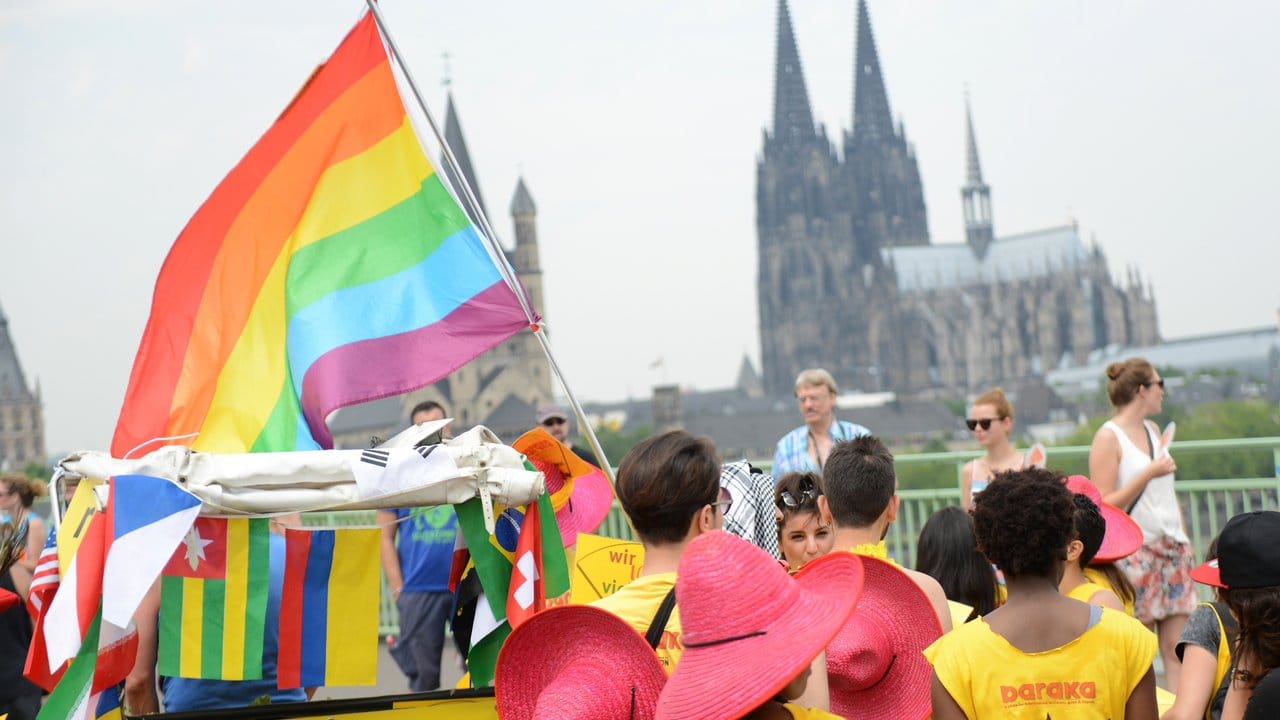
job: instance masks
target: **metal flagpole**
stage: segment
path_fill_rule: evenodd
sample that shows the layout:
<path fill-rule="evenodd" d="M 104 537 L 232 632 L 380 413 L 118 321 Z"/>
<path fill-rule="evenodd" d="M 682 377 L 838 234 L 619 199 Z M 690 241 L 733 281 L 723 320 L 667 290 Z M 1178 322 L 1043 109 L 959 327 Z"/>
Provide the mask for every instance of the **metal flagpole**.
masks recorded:
<path fill-rule="evenodd" d="M 530 327 L 546 356 L 550 366 L 566 395 L 580 427 L 586 433 L 589 444 L 601 463 L 601 468 L 612 484 L 616 484 L 613 470 L 580 404 L 570 388 L 551 350 L 545 335 L 538 323 L 527 297 L 503 249 L 499 246 L 489 221 L 428 107 L 409 69 L 390 34 L 376 0 L 365 0 L 395 62 L 403 74 L 434 135 L 442 148 L 445 161 L 457 179 L 457 183 L 474 218 L 479 222 L 481 230 L 504 279 L 512 289 L 528 319 Z"/>

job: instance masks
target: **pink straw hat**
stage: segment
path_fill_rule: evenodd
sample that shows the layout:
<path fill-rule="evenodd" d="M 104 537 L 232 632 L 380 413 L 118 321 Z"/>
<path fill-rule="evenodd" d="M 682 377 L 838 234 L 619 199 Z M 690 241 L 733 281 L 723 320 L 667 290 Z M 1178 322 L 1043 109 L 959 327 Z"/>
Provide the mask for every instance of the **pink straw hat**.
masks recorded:
<path fill-rule="evenodd" d="M 1074 475 L 1067 478 L 1066 482 L 1067 488 L 1073 492 L 1087 497 L 1097 505 L 1105 523 L 1105 531 L 1102 543 L 1090 564 L 1102 564 L 1114 561 L 1135 553 L 1143 544 L 1143 535 L 1140 526 L 1120 508 L 1103 502 L 1100 491 L 1088 478 L 1080 475 Z"/>
<path fill-rule="evenodd" d="M 942 628 L 930 599 L 909 576 L 890 563 L 869 557 L 861 557 L 865 581 L 856 611 L 828 646 L 827 658 L 831 711 L 839 715 L 863 719 L 916 720 L 929 716 L 932 711 L 930 693 L 932 669 L 922 651 L 942 635 Z M 808 570 L 806 566 L 796 577 L 803 581 Z"/>
<path fill-rule="evenodd" d="M 657 719 L 712 720 L 741 717 L 777 695 L 814 660 L 852 613 L 863 584 L 860 559 L 848 553 L 823 556 L 805 566 L 805 579 L 793 579 L 765 551 L 725 531 L 714 531 L 698 536 L 685 548 L 677 571 L 676 594 L 682 629 L 683 653 L 659 700 Z"/>
<path fill-rule="evenodd" d="M 587 605 L 555 606 L 533 616 L 513 631 L 502 646 L 495 669 L 495 695 L 498 717 L 504 720 L 596 720 L 600 718 L 653 719 L 658 697 L 668 678 L 652 649 L 626 622 L 607 611 Z"/>
<path fill-rule="evenodd" d="M 578 532 L 590 533 L 598 528 L 610 511 L 614 498 L 612 486 L 602 471 L 579 457 L 569 448 L 541 428 L 536 428 L 525 433 L 511 446 L 526 456 L 532 464 L 544 474 L 547 492 L 551 497 L 563 543 L 567 547 L 575 545 Z"/>

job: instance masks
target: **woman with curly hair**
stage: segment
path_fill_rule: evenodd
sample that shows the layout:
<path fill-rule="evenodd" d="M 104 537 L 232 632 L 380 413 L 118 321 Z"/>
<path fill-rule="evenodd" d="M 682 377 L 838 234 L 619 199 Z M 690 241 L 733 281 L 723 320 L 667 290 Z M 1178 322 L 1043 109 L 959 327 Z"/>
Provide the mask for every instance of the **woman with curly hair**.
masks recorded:
<path fill-rule="evenodd" d="M 813 472 L 789 473 L 780 478 L 774 492 L 778 532 L 779 547 L 788 571 L 794 573 L 810 561 L 831 551 L 834 545 L 834 535 L 830 519 L 824 518 L 819 508 L 818 499 L 823 493 L 821 477 Z"/>
<path fill-rule="evenodd" d="M 1033 719 L 1062 716 L 1156 720 L 1155 677 L 1151 665 L 1157 648 L 1154 636 L 1139 623 L 1121 613 L 1068 598 L 1058 591 L 1074 529 L 1074 502 L 1061 474 L 1039 469 L 1000 473 L 974 501 L 974 527 L 979 550 L 1005 574 L 1008 598 L 1000 608 L 945 635 L 924 651 L 934 668 L 932 696 L 934 718 L 941 720 L 992 718 Z"/>
<path fill-rule="evenodd" d="M 1221 716 L 1222 720 L 1270 720 L 1280 716 L 1280 650 L 1280 554 L 1275 550 L 1280 541 L 1280 513 L 1273 511 L 1256 511 L 1235 516 L 1223 527 L 1218 540 L 1218 558 L 1193 569 L 1192 574 L 1196 581 L 1229 590 L 1225 601 L 1238 622 L 1238 633 L 1232 655 L 1235 666 L 1235 677 L 1227 693 Z"/>
<path fill-rule="evenodd" d="M 1176 652 L 1176 643 L 1197 600 L 1189 573 L 1196 562 L 1174 489 L 1175 462 L 1163 447 L 1160 432 L 1147 418 L 1160 412 L 1165 394 L 1163 378 L 1147 360 L 1137 357 L 1110 364 L 1106 369 L 1108 394 L 1116 413 L 1095 434 L 1089 456 L 1089 476 L 1101 493 L 1103 501 L 1126 511 L 1143 531 L 1143 545 L 1136 553 L 1116 562 L 1118 567 L 1126 573 L 1135 588 L 1135 616 L 1158 634 L 1167 687 L 1176 689 L 1180 667 Z"/>

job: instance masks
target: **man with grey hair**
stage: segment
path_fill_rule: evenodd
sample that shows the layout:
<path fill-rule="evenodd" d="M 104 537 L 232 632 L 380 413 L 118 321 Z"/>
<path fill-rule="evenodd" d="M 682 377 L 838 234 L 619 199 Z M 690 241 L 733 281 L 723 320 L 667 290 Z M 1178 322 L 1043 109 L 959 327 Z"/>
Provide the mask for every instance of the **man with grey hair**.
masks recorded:
<path fill-rule="evenodd" d="M 790 472 L 814 472 L 821 474 L 824 465 L 835 443 L 871 434 L 870 430 L 860 425 L 836 419 L 834 415 L 838 390 L 835 380 L 826 369 L 812 368 L 799 373 L 795 385 L 795 396 L 805 424 L 786 434 L 777 442 L 772 473 L 775 480 Z"/>

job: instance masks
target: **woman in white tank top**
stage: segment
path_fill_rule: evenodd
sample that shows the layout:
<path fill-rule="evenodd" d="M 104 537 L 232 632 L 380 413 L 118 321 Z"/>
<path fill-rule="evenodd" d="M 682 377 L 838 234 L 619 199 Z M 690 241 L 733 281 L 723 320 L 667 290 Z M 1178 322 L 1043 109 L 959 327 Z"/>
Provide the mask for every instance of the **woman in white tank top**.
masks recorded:
<path fill-rule="evenodd" d="M 1175 463 L 1163 445 L 1156 426 L 1145 418 L 1160 413 L 1164 396 L 1163 380 L 1149 362 L 1141 358 L 1132 358 L 1107 366 L 1108 393 L 1116 414 L 1098 430 L 1093 440 L 1089 458 L 1090 477 L 1102 493 L 1103 501 L 1126 510 L 1142 528 L 1145 544 L 1136 554 L 1117 562 L 1136 588 L 1135 615 L 1158 633 L 1167 687 L 1176 689 L 1180 665 L 1174 649 L 1187 618 L 1197 601 L 1190 574 L 1194 558 L 1174 489 Z"/>
<path fill-rule="evenodd" d="M 1023 469 L 1029 465 L 1025 456 L 1017 451 L 1009 439 L 1013 425 L 1013 407 L 1000 387 L 996 387 L 976 397 L 965 423 L 985 452 L 983 457 L 975 459 L 965 464 L 961 471 L 961 500 L 966 511 L 972 507 L 972 497 L 983 490 L 997 472 Z"/>

